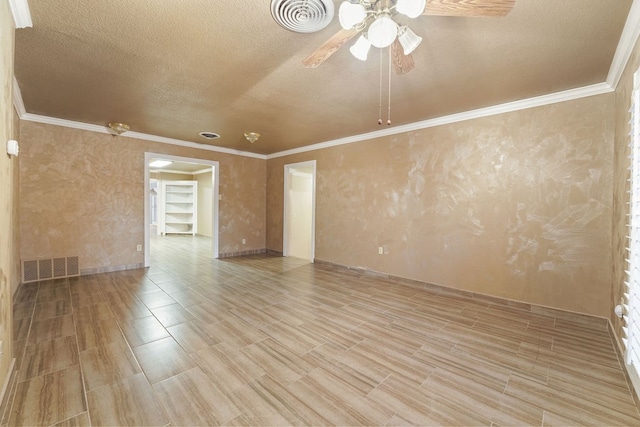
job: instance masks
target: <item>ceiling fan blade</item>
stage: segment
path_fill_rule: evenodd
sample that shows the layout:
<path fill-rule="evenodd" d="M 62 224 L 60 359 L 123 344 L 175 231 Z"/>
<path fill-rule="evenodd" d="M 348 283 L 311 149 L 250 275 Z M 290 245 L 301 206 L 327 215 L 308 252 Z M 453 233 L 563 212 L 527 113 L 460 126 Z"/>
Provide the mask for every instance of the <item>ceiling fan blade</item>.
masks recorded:
<path fill-rule="evenodd" d="M 472 17 L 501 17 L 505 16 L 512 10 L 515 5 L 515 0 L 428 0 L 423 15 L 455 16 Z"/>
<path fill-rule="evenodd" d="M 415 65 L 413 59 L 411 55 L 404 55 L 403 49 L 400 43 L 397 38 L 396 39 L 391 46 L 391 60 L 395 69 L 396 73 L 400 75 L 408 73 L 414 69 Z"/>
<path fill-rule="evenodd" d="M 305 59 L 302 62 L 305 67 L 310 68 L 315 68 L 319 66 L 344 44 L 356 35 L 359 31 L 355 29 L 346 30 L 342 29 L 321 45 L 318 49 Z"/>

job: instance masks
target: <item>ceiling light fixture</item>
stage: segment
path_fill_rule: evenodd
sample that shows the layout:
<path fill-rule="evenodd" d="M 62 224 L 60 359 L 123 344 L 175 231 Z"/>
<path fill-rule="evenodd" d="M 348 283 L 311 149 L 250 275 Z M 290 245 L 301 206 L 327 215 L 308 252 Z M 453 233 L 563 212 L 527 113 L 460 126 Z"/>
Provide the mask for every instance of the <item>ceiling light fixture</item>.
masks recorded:
<path fill-rule="evenodd" d="M 120 135 L 125 132 L 130 130 L 130 126 L 126 124 L 117 122 L 108 122 L 108 127 L 112 132 L 113 136 Z"/>
<path fill-rule="evenodd" d="M 424 12 L 426 5 L 426 0 L 397 0 L 396 5 L 396 11 L 410 18 L 415 18 L 419 16 Z"/>
<path fill-rule="evenodd" d="M 418 47 L 422 40 L 422 38 L 416 35 L 411 29 L 406 26 L 403 26 L 398 29 L 398 40 L 403 48 L 405 55 L 407 55 L 411 53 Z"/>
<path fill-rule="evenodd" d="M 344 30 L 354 29 L 364 32 L 350 50 L 353 56 L 363 61 L 367 59 L 370 47 L 385 48 L 390 46 L 397 38 L 403 49 L 404 55 L 408 55 L 416 49 L 423 39 L 417 35 L 407 27 L 398 25 L 392 17 L 397 14 L 401 14 L 414 19 L 423 13 L 426 5 L 426 0 L 392 0 L 388 2 L 384 2 L 369 0 L 352 0 L 350 1 L 343 1 L 339 9 L 339 21 Z"/>
<path fill-rule="evenodd" d="M 348 1 L 344 1 L 340 6 L 339 11 L 339 21 L 341 25 L 344 29 L 348 29 L 352 28 L 358 24 L 365 20 L 367 13 L 364 5 L 359 3 L 352 3 Z"/>
<path fill-rule="evenodd" d="M 371 45 L 368 39 L 363 35 L 361 35 L 356 42 L 350 49 L 353 56 L 360 60 L 365 61 L 367 60 L 368 55 Z"/>
<path fill-rule="evenodd" d="M 390 46 L 397 36 L 398 30 L 398 26 L 388 13 L 381 13 L 370 25 L 368 31 L 367 36 L 372 45 L 379 48 L 384 48 Z"/>
<path fill-rule="evenodd" d="M 248 133 L 244 133 L 244 137 L 252 144 L 257 141 L 260 136 L 260 134 L 255 132 L 246 132 Z"/>

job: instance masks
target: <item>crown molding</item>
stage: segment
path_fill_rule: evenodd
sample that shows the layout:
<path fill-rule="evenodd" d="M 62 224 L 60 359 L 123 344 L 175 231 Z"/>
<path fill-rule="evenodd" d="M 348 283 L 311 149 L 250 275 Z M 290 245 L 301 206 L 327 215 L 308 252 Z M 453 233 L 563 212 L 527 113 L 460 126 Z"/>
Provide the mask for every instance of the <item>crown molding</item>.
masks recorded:
<path fill-rule="evenodd" d="M 627 64 L 640 35 L 640 0 L 634 0 L 632 4 L 628 15 L 615 53 L 610 68 L 606 81 L 612 88 L 616 88 Z"/>
<path fill-rule="evenodd" d="M 191 175 L 193 176 L 212 172 L 212 168 L 211 167 L 207 167 L 207 168 L 196 171 L 179 171 L 181 170 L 166 169 L 152 168 L 148 171 L 151 173 L 163 173 L 174 174 Z"/>
<path fill-rule="evenodd" d="M 215 146 L 205 145 L 193 142 L 169 138 L 131 131 L 128 131 L 118 136 L 144 140 L 161 143 L 186 147 L 227 154 L 259 159 L 266 160 L 265 155 Z M 29 113 L 25 113 L 19 116 L 22 120 L 65 127 L 105 134 L 114 135 L 103 126 L 79 122 L 39 115 Z"/>
<path fill-rule="evenodd" d="M 200 170 L 192 172 L 191 173 L 193 176 L 203 174 L 210 173 L 212 172 L 212 168 L 208 168 Z"/>
<path fill-rule="evenodd" d="M 107 128 L 103 126 L 73 121 L 28 113 L 26 111 L 21 92 L 18 83 L 14 75 L 13 82 L 13 103 L 20 119 L 22 120 L 65 127 L 88 131 L 113 135 Z M 128 131 L 119 136 L 140 139 L 173 145 L 175 145 L 240 156 L 265 160 L 266 155 L 237 150 L 230 149 L 222 147 L 205 145 L 192 142 L 136 132 Z"/>
<path fill-rule="evenodd" d="M 435 118 L 358 135 L 351 136 L 267 155 L 267 159 L 271 159 L 281 157 L 327 148 L 403 133 L 449 124 L 516 111 L 598 95 L 611 92 L 615 89 L 607 83 L 600 83 L 584 87 L 521 100 L 484 108 L 469 111 Z"/>
<path fill-rule="evenodd" d="M 202 145 L 197 143 L 130 131 L 124 133 L 120 136 L 198 149 L 265 160 L 327 148 L 403 133 L 495 115 L 587 97 L 611 92 L 615 89 L 607 83 L 601 83 L 584 87 L 526 99 L 422 121 L 371 132 L 323 142 L 307 146 L 265 155 L 215 146 Z M 112 135 L 105 126 L 96 125 L 28 113 L 26 113 L 20 90 L 17 82 L 14 77 L 14 105 L 19 116 L 23 120 Z"/>
<path fill-rule="evenodd" d="M 17 81 L 14 75 L 13 82 L 13 104 L 16 111 L 19 117 L 21 118 L 27 114 L 24 104 L 22 95 Z"/>
<path fill-rule="evenodd" d="M 30 12 L 27 0 L 8 0 L 9 5 L 12 13 L 16 29 L 21 28 L 31 27 L 33 26 Z"/>
<path fill-rule="evenodd" d="M 516 111 L 608 93 L 614 90 L 607 82 L 541 96 L 445 116 L 371 132 L 328 141 L 266 155 L 214 146 L 203 145 L 197 143 L 130 131 L 124 133 L 120 136 L 216 152 L 266 160 L 281 157 L 368 140 L 388 136 L 449 124 Z M 112 135 L 104 126 L 96 125 L 22 112 L 24 107 L 17 82 L 14 78 L 14 105 L 19 114 L 20 119 L 35 122 Z"/>

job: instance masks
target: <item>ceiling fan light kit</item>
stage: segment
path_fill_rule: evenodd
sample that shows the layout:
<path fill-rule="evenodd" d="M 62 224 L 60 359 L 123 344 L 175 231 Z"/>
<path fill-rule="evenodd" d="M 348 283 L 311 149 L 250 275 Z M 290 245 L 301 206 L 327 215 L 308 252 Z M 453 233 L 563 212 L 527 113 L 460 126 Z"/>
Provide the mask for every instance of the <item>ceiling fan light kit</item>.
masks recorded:
<path fill-rule="evenodd" d="M 411 54 L 420 44 L 423 39 L 404 25 L 399 25 L 394 19 L 397 14 L 412 19 L 422 15 L 460 17 L 503 17 L 509 14 L 515 5 L 515 0 L 345 0 L 339 5 L 338 18 L 342 28 L 302 61 L 303 65 L 308 68 L 316 68 L 359 33 L 360 37 L 350 49 L 353 56 L 360 60 L 366 60 L 371 45 L 382 48 L 390 47 L 396 74 L 406 74 L 415 68 Z M 294 0 L 271 0 L 272 4 Z M 300 7 L 304 7 L 304 1 L 298 0 Z"/>
<path fill-rule="evenodd" d="M 509 14 L 515 5 L 515 0 L 343 0 L 338 9 L 338 19 L 342 29 L 332 36 L 310 55 L 301 62 L 306 68 L 316 68 L 359 33 L 358 38 L 348 51 L 358 60 L 366 61 L 372 45 L 381 49 L 389 47 L 388 102 L 387 124 L 391 125 L 391 67 L 400 75 L 408 73 L 416 67 L 411 55 L 421 43 L 423 39 L 407 26 L 398 24 L 395 20 L 395 16 L 402 15 L 413 20 L 422 15 L 464 17 L 503 17 Z M 382 125 L 382 102 L 383 56 L 380 54 L 380 95 L 378 124 Z M 288 0 L 272 0 L 272 8 L 274 3 Z"/>
<path fill-rule="evenodd" d="M 415 34 L 411 29 L 406 26 L 403 26 L 398 29 L 398 39 L 403 49 L 405 55 L 409 55 L 419 46 L 422 41 L 422 37 Z"/>
<path fill-rule="evenodd" d="M 370 25 L 366 36 L 372 45 L 378 48 L 385 48 L 391 45 L 397 36 L 397 30 L 398 26 L 388 13 L 381 13 Z"/>
<path fill-rule="evenodd" d="M 338 15 L 341 26 L 345 30 L 354 29 L 358 31 L 366 31 L 349 50 L 355 58 L 365 61 L 367 58 L 370 47 L 385 48 L 391 46 L 397 37 L 401 43 L 405 56 L 410 54 L 421 43 L 422 38 L 418 36 L 406 26 L 401 27 L 392 19 L 393 14 L 399 13 L 411 18 L 419 17 L 424 11 L 426 6 L 426 0 L 398 0 L 389 7 L 383 7 L 375 6 L 377 2 L 372 2 L 368 0 L 358 0 L 358 2 L 344 1 L 340 6 Z M 374 18 L 369 24 L 370 18 Z"/>
<path fill-rule="evenodd" d="M 362 61 L 366 61 L 371 47 L 371 44 L 364 35 L 361 35 L 356 42 L 350 49 L 351 54 L 356 58 Z"/>
<path fill-rule="evenodd" d="M 361 23 L 366 19 L 367 15 L 366 9 L 362 4 L 358 3 L 350 3 L 349 1 L 345 1 L 340 5 L 339 12 L 339 21 L 343 29 L 347 30 L 352 28 Z"/>
<path fill-rule="evenodd" d="M 426 4 L 426 0 L 397 0 L 396 7 L 397 12 L 406 16 L 413 19 L 423 14 L 425 10 Z"/>

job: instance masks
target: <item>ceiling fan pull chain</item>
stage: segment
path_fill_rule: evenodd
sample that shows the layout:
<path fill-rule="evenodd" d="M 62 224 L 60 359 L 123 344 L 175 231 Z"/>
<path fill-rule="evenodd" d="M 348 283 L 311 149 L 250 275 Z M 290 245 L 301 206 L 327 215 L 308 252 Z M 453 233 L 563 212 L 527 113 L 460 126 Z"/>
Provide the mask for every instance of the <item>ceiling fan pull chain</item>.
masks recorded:
<path fill-rule="evenodd" d="M 391 63 L 392 59 L 391 54 L 391 47 L 389 47 L 388 50 L 389 53 L 388 70 L 388 116 L 387 125 L 391 125 L 391 117 L 390 119 L 391 111 Z"/>
<path fill-rule="evenodd" d="M 383 121 L 382 120 L 382 115 L 381 111 L 382 107 L 382 78 L 383 62 L 383 58 L 382 49 L 380 49 L 380 56 L 379 77 L 379 116 L 378 125 L 382 125 Z"/>

